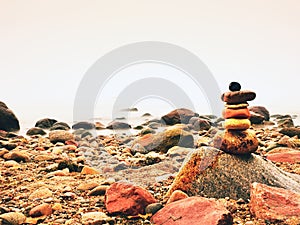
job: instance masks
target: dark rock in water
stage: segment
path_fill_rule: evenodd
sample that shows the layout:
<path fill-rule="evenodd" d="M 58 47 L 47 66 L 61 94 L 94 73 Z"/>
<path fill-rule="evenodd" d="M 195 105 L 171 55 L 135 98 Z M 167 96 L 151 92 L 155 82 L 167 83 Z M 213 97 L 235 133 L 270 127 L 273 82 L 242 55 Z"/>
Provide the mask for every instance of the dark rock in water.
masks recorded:
<path fill-rule="evenodd" d="M 264 120 L 269 121 L 270 117 L 270 113 L 269 112 L 265 107 L 261 106 L 251 106 L 250 108 L 249 106 L 249 111 L 252 112 L 256 113 L 264 117 Z"/>
<path fill-rule="evenodd" d="M 262 116 L 262 115 L 251 111 L 250 113 L 250 117 L 249 119 L 252 125 L 253 124 L 262 124 L 264 120 L 264 116 Z"/>
<path fill-rule="evenodd" d="M 193 117 L 189 120 L 189 124 L 191 124 L 194 130 L 198 131 L 203 130 L 209 130 L 211 126 L 210 122 L 208 121 L 210 120 L 200 118 L 198 117 Z"/>
<path fill-rule="evenodd" d="M 148 124 L 148 127 L 151 129 L 157 129 L 163 126 L 163 124 L 155 122 L 152 122 Z"/>
<path fill-rule="evenodd" d="M 300 128 L 292 127 L 285 127 L 287 128 L 282 128 L 279 132 L 290 137 L 296 136 L 297 135 L 299 139 L 300 137 Z"/>
<path fill-rule="evenodd" d="M 136 112 L 139 110 L 136 108 L 124 108 L 126 109 L 122 109 L 121 111 L 130 112 Z"/>
<path fill-rule="evenodd" d="M 112 121 L 111 124 L 110 122 L 106 128 L 109 129 L 130 129 L 131 127 L 128 123 L 117 121 Z"/>
<path fill-rule="evenodd" d="M 141 130 L 143 129 L 143 126 L 142 125 L 138 125 L 136 126 L 132 129 Z"/>
<path fill-rule="evenodd" d="M 258 155 L 252 154 L 239 156 L 225 153 L 217 149 L 209 147 L 202 147 L 192 152 L 186 159 L 183 165 L 177 175 L 167 194 L 168 197 L 176 190 L 181 190 L 185 192 L 190 196 L 194 196 L 196 195 L 217 198 L 222 198 L 229 197 L 233 199 L 237 199 L 241 198 L 245 200 L 250 198 L 250 187 L 251 183 L 256 182 L 276 187 L 280 187 L 297 192 L 300 192 L 300 176 L 298 175 L 285 172 L 269 161 Z"/>
<path fill-rule="evenodd" d="M 241 85 L 237 82 L 231 82 L 229 85 L 229 90 L 232 91 L 240 91 L 241 89 Z"/>
<path fill-rule="evenodd" d="M 7 132 L 16 131 L 20 130 L 20 127 L 19 122 L 17 118 L 13 112 L 6 106 L 6 104 L 0 101 L 0 130 L 9 131 Z"/>
<path fill-rule="evenodd" d="M 159 119 L 155 118 L 156 119 L 152 119 L 148 121 L 143 124 L 142 125 L 146 126 L 152 123 L 158 123 L 162 125 L 166 125 L 165 121 L 163 119 Z"/>
<path fill-rule="evenodd" d="M 190 119 L 193 117 L 198 116 L 199 116 L 198 114 L 188 109 L 182 108 L 174 110 L 167 114 L 162 117 L 162 121 L 163 119 L 167 125 L 172 125 L 180 123 L 188 124 Z"/>
<path fill-rule="evenodd" d="M 45 129 L 50 129 L 48 128 L 52 127 L 53 124 L 57 122 L 57 120 L 53 119 L 45 118 L 43 119 L 42 119 L 36 122 L 35 127 L 37 127 Z"/>
<path fill-rule="evenodd" d="M 73 130 L 82 128 L 86 130 L 93 129 L 95 129 L 95 124 L 88 122 L 77 122 L 79 123 L 75 123 L 72 127 Z"/>
<path fill-rule="evenodd" d="M 141 116 L 144 117 L 146 117 L 153 116 L 149 113 L 145 113 Z"/>
<path fill-rule="evenodd" d="M 66 130 L 64 131 L 70 130 L 70 127 L 67 123 L 63 122 L 57 122 L 55 123 L 54 123 L 50 129 L 51 131 L 54 130 Z"/>
<path fill-rule="evenodd" d="M 276 118 L 277 124 L 277 126 L 281 128 L 288 127 L 294 127 L 294 124 L 291 116 L 289 115 L 284 115 L 286 116 L 281 116 Z"/>
<path fill-rule="evenodd" d="M 35 128 L 30 128 L 26 133 L 26 135 L 30 136 L 35 135 L 45 135 L 46 133 L 43 129 L 38 127 L 33 127 Z"/>
<path fill-rule="evenodd" d="M 285 115 L 275 114 L 277 115 L 272 115 L 272 117 L 275 117 L 277 121 L 280 120 L 288 119 L 292 119 L 291 115 Z"/>
<path fill-rule="evenodd" d="M 139 144 L 144 147 L 148 152 L 152 151 L 166 153 L 170 148 L 174 146 L 178 146 L 190 148 L 194 147 L 194 141 L 193 137 L 191 133 L 184 130 L 179 127 L 173 126 L 175 127 L 171 127 L 160 133 L 154 134 L 147 134 L 141 137 L 134 141 L 133 146 L 138 143 Z"/>
<path fill-rule="evenodd" d="M 143 135 L 151 133 L 154 134 L 155 132 L 155 130 L 149 127 L 147 127 L 143 128 L 140 132 L 139 135 L 143 136 Z"/>
<path fill-rule="evenodd" d="M 116 117 L 115 120 L 125 120 L 127 118 L 125 117 Z"/>

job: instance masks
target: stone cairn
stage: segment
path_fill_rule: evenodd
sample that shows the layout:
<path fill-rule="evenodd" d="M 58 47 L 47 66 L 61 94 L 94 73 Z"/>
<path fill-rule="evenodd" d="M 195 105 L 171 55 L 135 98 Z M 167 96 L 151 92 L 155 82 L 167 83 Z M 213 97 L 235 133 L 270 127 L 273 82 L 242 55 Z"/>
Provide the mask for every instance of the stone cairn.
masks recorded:
<path fill-rule="evenodd" d="M 225 108 L 223 111 L 223 116 L 225 119 L 224 127 L 225 131 L 218 132 L 214 138 L 213 142 L 213 146 L 224 151 L 225 152 L 235 154 L 247 154 L 252 153 L 256 151 L 258 147 L 258 141 L 254 131 L 250 129 L 251 123 L 249 119 L 250 117 L 250 113 L 248 107 L 248 101 L 254 100 L 256 96 L 255 92 L 250 91 L 246 90 L 241 91 L 241 85 L 236 82 L 231 82 L 229 86 L 230 91 L 223 94 L 221 98 L 224 103 L 225 101 Z"/>

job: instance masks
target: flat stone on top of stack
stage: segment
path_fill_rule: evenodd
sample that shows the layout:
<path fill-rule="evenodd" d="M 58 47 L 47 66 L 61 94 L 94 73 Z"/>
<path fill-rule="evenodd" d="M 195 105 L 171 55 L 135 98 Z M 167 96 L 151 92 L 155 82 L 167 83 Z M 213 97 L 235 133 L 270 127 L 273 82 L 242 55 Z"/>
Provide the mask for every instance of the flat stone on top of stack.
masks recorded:
<path fill-rule="evenodd" d="M 251 130 L 247 130 L 251 127 L 250 117 L 250 113 L 248 107 L 248 101 L 254 100 L 256 96 L 255 92 L 249 91 L 247 90 L 241 91 L 241 85 L 237 82 L 231 82 L 229 86 L 230 92 L 224 93 L 221 97 L 222 101 L 226 102 L 223 112 L 223 116 L 225 119 L 224 127 L 226 130 L 222 132 L 217 133 L 214 139 L 213 143 L 214 147 L 218 148 L 226 152 L 236 154 L 245 154 L 255 152 L 258 146 L 258 142 L 255 133 Z"/>

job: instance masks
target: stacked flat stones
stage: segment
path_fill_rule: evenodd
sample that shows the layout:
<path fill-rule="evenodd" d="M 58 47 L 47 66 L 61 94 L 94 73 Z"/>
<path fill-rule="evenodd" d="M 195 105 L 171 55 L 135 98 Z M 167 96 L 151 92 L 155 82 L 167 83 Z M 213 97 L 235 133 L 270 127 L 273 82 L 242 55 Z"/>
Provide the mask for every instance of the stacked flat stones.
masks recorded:
<path fill-rule="evenodd" d="M 245 91 L 240 91 L 241 87 L 240 84 L 236 82 L 232 82 L 229 86 L 230 91 L 223 94 L 221 98 L 226 103 L 223 112 L 223 116 L 225 119 L 224 128 L 225 126 L 225 131 L 220 132 L 215 135 L 213 142 L 214 147 L 218 148 L 228 153 L 237 154 L 248 154 L 256 151 L 258 145 L 258 141 L 256 137 L 255 132 L 249 129 L 251 125 L 250 119 L 250 113 L 248 107 L 248 101 L 254 100 L 256 96 L 255 92 L 243 90 Z"/>

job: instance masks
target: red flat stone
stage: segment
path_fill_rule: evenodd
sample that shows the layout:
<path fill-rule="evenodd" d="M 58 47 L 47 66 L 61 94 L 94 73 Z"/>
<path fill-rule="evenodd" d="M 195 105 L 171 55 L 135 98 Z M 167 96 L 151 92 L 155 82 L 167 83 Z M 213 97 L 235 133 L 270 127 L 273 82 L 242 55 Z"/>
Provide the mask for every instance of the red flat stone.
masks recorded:
<path fill-rule="evenodd" d="M 300 151 L 288 148 L 276 148 L 266 154 L 267 159 L 273 162 L 280 162 L 295 163 L 300 162 Z"/>
<path fill-rule="evenodd" d="M 210 199 L 202 197 L 190 197 L 182 200 L 176 201 L 168 204 L 162 209 L 157 212 L 151 219 L 154 224 L 173 225 L 194 225 L 192 224 L 217 225 L 221 224 L 232 225 L 232 217 L 229 211 L 222 205 L 214 199 Z"/>
<path fill-rule="evenodd" d="M 252 214 L 254 214 L 257 218 L 262 219 L 273 221 L 278 220 L 284 220 L 292 217 L 300 219 L 300 194 L 295 192 L 280 188 L 273 187 L 258 183 L 253 183 L 251 186 L 251 197 L 249 205 Z"/>
<path fill-rule="evenodd" d="M 242 118 L 246 119 L 250 118 L 250 113 L 248 108 L 243 108 L 235 109 L 225 108 L 223 111 L 223 116 L 225 119 L 232 118 L 239 118 L 243 119 Z"/>

